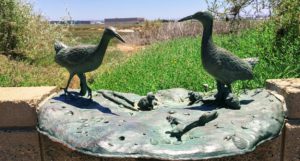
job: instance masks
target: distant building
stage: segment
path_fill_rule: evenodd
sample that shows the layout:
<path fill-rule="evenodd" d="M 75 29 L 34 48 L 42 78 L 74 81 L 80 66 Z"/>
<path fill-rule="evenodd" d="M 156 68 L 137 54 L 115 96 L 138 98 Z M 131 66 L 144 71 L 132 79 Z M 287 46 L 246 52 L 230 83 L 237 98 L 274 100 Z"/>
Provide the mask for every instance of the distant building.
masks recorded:
<path fill-rule="evenodd" d="M 50 21 L 51 24 L 103 24 L 101 21 L 97 20 L 70 20 L 66 21 Z"/>
<path fill-rule="evenodd" d="M 125 24 L 138 24 L 143 22 L 146 20 L 143 18 L 106 18 L 108 19 L 104 19 L 105 26 L 106 25 L 110 25 Z"/>

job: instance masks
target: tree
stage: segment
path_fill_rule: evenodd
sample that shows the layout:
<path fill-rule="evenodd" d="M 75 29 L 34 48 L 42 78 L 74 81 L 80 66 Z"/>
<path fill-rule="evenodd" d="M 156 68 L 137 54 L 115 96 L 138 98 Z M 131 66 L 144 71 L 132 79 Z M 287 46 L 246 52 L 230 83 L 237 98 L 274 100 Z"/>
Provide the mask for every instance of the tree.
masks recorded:
<path fill-rule="evenodd" d="M 216 16 L 230 18 L 235 20 L 241 18 L 241 14 L 243 14 L 243 16 L 258 16 L 263 11 L 268 10 L 268 16 L 271 16 L 273 13 L 274 7 L 275 9 L 279 2 L 279 0 L 206 0 L 206 2 L 208 6 L 208 10 L 215 14 Z M 266 15 L 267 17 L 267 13 L 263 13 Z"/>

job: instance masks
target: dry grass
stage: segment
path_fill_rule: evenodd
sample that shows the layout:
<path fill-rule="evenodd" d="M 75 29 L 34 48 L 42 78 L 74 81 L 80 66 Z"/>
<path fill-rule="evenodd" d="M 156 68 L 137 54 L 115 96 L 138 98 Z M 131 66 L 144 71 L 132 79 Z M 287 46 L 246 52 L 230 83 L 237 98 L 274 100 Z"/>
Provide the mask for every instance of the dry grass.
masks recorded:
<path fill-rule="evenodd" d="M 174 39 L 175 38 L 192 36 L 196 36 L 202 33 L 202 25 L 198 22 L 194 21 L 190 21 L 190 22 L 181 23 L 175 22 L 164 23 L 156 22 L 147 22 L 135 32 L 134 33 L 125 35 L 125 37 L 128 43 L 132 44 L 141 45 L 148 45 L 157 42 Z M 231 32 L 232 27 L 229 22 L 223 21 L 217 21 L 214 23 L 214 27 L 213 29 L 215 34 L 227 34 Z M 237 32 L 248 28 L 252 28 L 256 26 L 261 23 L 258 21 L 242 21 L 234 27 L 238 28 Z"/>
<path fill-rule="evenodd" d="M 14 60 L 4 56 L 0 56 L 0 64 L 2 67 L 0 70 L 0 86 L 28 86 L 51 85 L 64 86 L 68 77 L 68 72 L 64 69 L 55 64 L 53 59 L 54 55 L 53 44 L 54 40 L 58 39 L 71 46 L 81 44 L 97 44 L 100 40 L 104 27 L 103 25 L 75 25 L 71 26 L 51 25 L 39 16 L 30 14 L 26 16 L 30 20 L 21 36 L 23 43 L 17 48 L 31 60 Z M 127 29 L 134 30 L 134 33 L 130 33 L 120 32 L 127 42 L 125 45 L 114 39 L 113 40 L 109 47 L 103 63 L 101 67 L 95 71 L 87 74 L 89 83 L 93 83 L 96 77 L 108 71 L 112 71 L 115 67 L 126 62 L 132 55 L 141 49 L 143 49 L 145 45 L 149 45 L 156 42 L 173 39 L 179 37 L 199 35 L 202 31 L 200 23 L 196 22 L 178 23 L 164 23 L 157 21 L 152 22 L 147 22 L 143 24 L 132 25 L 116 26 L 117 29 Z M 229 30 L 229 23 L 219 23 L 217 22 L 214 29 L 218 33 L 227 33 Z M 70 87 L 77 88 L 79 85 L 79 81 L 75 78 Z"/>
<path fill-rule="evenodd" d="M 54 65 L 49 66 L 45 67 L 32 65 L 23 61 L 19 61 L 11 60 L 5 56 L 1 55 L 0 56 L 0 86 L 30 86 L 51 85 L 58 85 L 58 86 L 62 85 L 62 84 L 64 77 L 63 70 Z"/>
<path fill-rule="evenodd" d="M 149 45 L 153 43 L 172 39 L 182 37 L 192 36 L 196 36 L 202 33 L 202 26 L 199 22 L 193 21 L 183 23 L 173 22 L 164 23 L 160 21 L 147 21 L 141 24 L 127 25 L 120 25 L 114 26 L 119 30 L 127 29 L 135 31 L 133 33 L 123 32 L 119 32 L 126 40 L 127 44 L 138 46 Z M 103 31 L 105 26 L 103 25 L 74 25 L 70 28 L 73 35 L 79 38 L 80 42 L 85 43 L 97 43 L 99 40 L 99 38 Z M 215 21 L 214 26 L 214 34 L 226 34 L 231 33 L 233 26 L 230 22 L 222 21 Z M 262 23 L 259 21 L 248 20 L 244 20 L 235 24 L 234 28 L 238 28 L 237 32 L 248 28 L 252 28 Z M 115 45 L 118 43 L 114 40 L 113 43 Z"/>

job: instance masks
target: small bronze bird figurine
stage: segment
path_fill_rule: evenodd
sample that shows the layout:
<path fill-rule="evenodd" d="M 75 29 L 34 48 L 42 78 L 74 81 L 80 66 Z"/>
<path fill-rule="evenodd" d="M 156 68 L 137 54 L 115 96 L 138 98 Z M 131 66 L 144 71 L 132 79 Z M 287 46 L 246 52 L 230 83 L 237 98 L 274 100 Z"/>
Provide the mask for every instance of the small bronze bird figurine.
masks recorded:
<path fill-rule="evenodd" d="M 247 62 L 234 55 L 228 51 L 215 45 L 212 38 L 213 22 L 213 16 L 208 12 L 198 12 L 193 15 L 180 19 L 179 22 L 188 20 L 195 19 L 201 22 L 204 28 L 202 38 L 201 52 L 202 62 L 204 69 L 212 76 L 216 79 L 217 83 L 217 88 L 218 92 L 215 97 L 217 102 L 223 103 L 229 101 L 226 101 L 227 97 L 232 97 L 232 91 L 231 84 L 237 80 L 249 80 L 253 78 L 252 66 Z M 232 108 L 239 109 L 240 107 L 239 102 L 233 102 L 226 104 Z M 256 63 L 252 58 L 252 65 Z M 234 101 L 232 98 L 228 98 Z"/>
<path fill-rule="evenodd" d="M 104 31 L 103 35 L 99 44 L 97 45 L 81 46 L 69 47 L 60 42 L 56 42 L 54 46 L 56 51 L 55 59 L 56 63 L 57 63 L 68 70 L 70 74 L 67 85 L 64 89 L 65 95 L 69 94 L 67 90 L 71 81 L 75 74 L 77 74 L 80 80 L 80 84 L 81 88 L 80 95 L 84 96 L 88 90 L 88 95 L 92 100 L 92 93 L 91 89 L 87 85 L 85 73 L 90 72 L 96 69 L 101 65 L 108 46 L 110 40 L 115 37 L 121 41 L 125 42 L 121 36 L 117 32 L 113 27 L 107 27 Z"/>
<path fill-rule="evenodd" d="M 149 111 L 153 110 L 154 107 L 157 102 L 156 103 L 157 99 L 154 94 L 150 92 L 151 93 L 148 93 L 146 97 L 145 97 L 140 100 L 139 101 L 137 104 L 139 108 L 139 110 L 144 111 Z"/>

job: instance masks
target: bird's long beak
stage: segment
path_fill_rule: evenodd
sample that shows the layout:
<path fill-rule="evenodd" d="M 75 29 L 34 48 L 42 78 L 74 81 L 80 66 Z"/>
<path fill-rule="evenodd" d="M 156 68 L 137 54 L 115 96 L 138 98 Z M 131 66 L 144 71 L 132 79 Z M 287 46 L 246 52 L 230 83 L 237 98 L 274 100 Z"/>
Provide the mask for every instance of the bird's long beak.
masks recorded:
<path fill-rule="evenodd" d="M 121 42 L 126 43 L 124 39 L 118 34 L 115 34 L 115 37 L 121 41 Z"/>
<path fill-rule="evenodd" d="M 183 18 L 177 21 L 180 22 L 189 20 L 194 19 L 193 15 L 189 16 Z"/>

